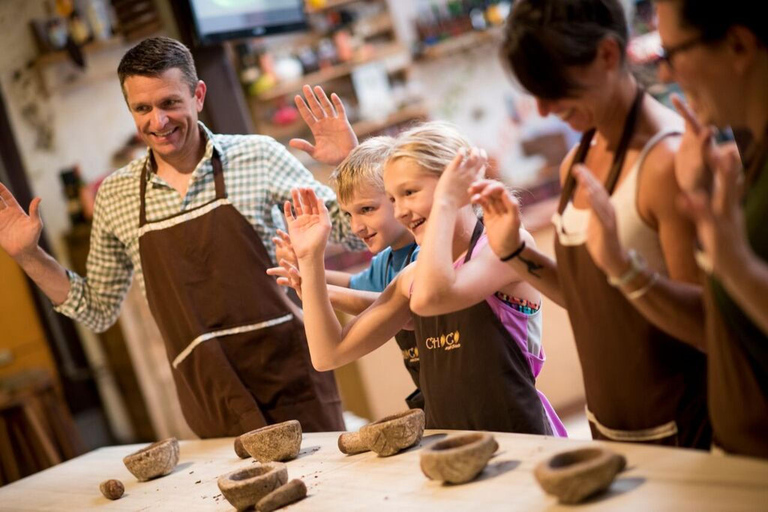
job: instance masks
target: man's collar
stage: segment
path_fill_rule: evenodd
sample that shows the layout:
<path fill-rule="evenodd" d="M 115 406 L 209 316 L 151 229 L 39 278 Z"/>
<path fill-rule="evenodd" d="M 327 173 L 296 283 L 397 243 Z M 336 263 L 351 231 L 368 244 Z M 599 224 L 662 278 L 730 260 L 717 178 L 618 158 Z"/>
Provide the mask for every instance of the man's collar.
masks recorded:
<path fill-rule="evenodd" d="M 215 136 L 202 122 L 198 120 L 198 125 L 201 135 L 205 140 L 206 149 L 202 158 L 193 172 L 193 176 L 200 177 L 212 172 L 213 168 L 210 162 L 215 148 L 222 162 L 223 167 L 225 164 L 225 157 L 220 145 Z M 156 165 L 153 160 L 153 154 L 151 148 L 147 147 L 146 156 L 140 160 L 140 165 L 136 166 L 136 179 L 139 179 L 145 166 L 148 166 L 150 182 L 156 177 Z"/>

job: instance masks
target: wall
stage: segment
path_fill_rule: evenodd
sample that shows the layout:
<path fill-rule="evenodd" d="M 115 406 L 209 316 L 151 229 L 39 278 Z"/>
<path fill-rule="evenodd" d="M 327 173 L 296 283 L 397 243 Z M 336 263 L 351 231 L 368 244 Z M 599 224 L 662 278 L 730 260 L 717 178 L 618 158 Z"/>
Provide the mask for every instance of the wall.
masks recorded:
<path fill-rule="evenodd" d="M 79 72 L 68 62 L 53 64 L 43 70 L 43 75 L 51 89 L 49 98 L 42 98 L 38 93 L 39 82 L 34 68 L 28 69 L 26 65 L 36 57 L 37 49 L 29 25 L 30 19 L 45 17 L 45 2 L 40 0 L 1 0 L 0 5 L 0 44 L 4 50 L 0 54 L 0 85 L 3 89 L 22 158 L 27 171 L 33 193 L 42 198 L 41 208 L 47 235 L 57 257 L 65 260 L 61 236 L 70 228 L 59 177 L 60 170 L 79 163 L 84 180 L 93 180 L 112 169 L 111 156 L 134 132 L 132 120 L 125 106 L 116 76 L 116 69 L 120 58 L 127 48 L 120 45 L 88 57 L 86 72 Z M 22 107 L 30 104 L 37 108 L 41 121 L 51 129 L 53 146 L 49 149 L 42 149 L 36 146 L 38 138 L 37 133 L 27 120 Z M 21 70 L 23 79 L 14 81 L 14 73 Z"/>
<path fill-rule="evenodd" d="M 45 83 L 50 89 L 50 96 L 43 96 L 36 68 L 30 64 L 38 54 L 29 24 L 31 19 L 46 17 L 48 1 L 36 0 L 0 0 L 0 81 L 18 146 L 33 194 L 42 198 L 41 210 L 45 226 L 45 232 L 56 258 L 64 264 L 68 263 L 64 249 L 63 236 L 70 227 L 59 176 L 59 170 L 79 164 L 83 179 L 89 181 L 111 171 L 111 156 L 134 133 L 134 126 L 123 100 L 116 74 L 117 65 L 127 46 L 117 45 L 88 57 L 86 72 L 81 72 L 67 62 L 53 64 L 41 70 Z M 93 334 L 78 325 L 84 347 L 99 384 L 99 390 L 114 432 L 118 440 L 131 439 L 130 424 L 105 362 L 101 347 Z M 44 144 L 50 134 L 50 145 Z"/>

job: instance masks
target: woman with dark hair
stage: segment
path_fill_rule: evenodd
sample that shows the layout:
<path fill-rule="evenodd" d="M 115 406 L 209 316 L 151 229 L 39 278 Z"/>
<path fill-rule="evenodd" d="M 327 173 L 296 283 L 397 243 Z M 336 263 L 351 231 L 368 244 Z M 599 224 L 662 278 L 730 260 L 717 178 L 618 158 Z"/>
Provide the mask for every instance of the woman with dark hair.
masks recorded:
<path fill-rule="evenodd" d="M 568 310 L 584 374 L 588 417 L 594 438 L 706 448 L 711 444 L 705 397 L 705 356 L 701 351 L 701 293 L 693 254 L 694 228 L 675 208 L 675 198 L 679 191 L 674 177 L 674 154 L 683 124 L 681 118 L 642 91 L 624 61 L 628 35 L 625 16 L 618 0 L 523 0 L 516 2 L 507 24 L 504 57 L 516 79 L 535 97 L 541 115 L 554 114 L 583 134 L 581 144 L 569 153 L 561 167 L 563 190 L 557 214 L 552 218 L 557 230 L 556 261 L 521 242 L 519 209 L 514 199 L 500 185 L 485 181 L 474 185 L 474 199 L 484 207 L 489 240 L 494 252 L 551 299 Z M 614 216 L 613 231 L 601 230 L 590 202 L 596 190 L 605 195 L 605 206 Z M 672 309 L 685 304 L 695 312 L 680 323 Z M 667 333 L 654 326 L 662 324 Z"/>
<path fill-rule="evenodd" d="M 681 204 L 697 225 L 702 251 L 696 256 L 708 274 L 705 303 L 708 359 L 708 401 L 715 443 L 727 452 L 768 458 L 768 263 L 768 232 L 764 226 L 768 215 L 768 26 L 765 22 L 763 3 L 752 0 L 732 0 L 725 5 L 716 0 L 658 0 L 659 30 L 665 50 L 661 73 L 680 84 L 693 111 L 687 115 L 687 127 L 703 144 L 703 158 L 690 158 L 676 169 L 678 179 L 685 194 Z M 709 125 L 750 131 L 754 144 L 745 154 L 746 173 L 742 173 L 740 159 L 719 153 L 707 142 L 711 132 L 704 127 Z"/>

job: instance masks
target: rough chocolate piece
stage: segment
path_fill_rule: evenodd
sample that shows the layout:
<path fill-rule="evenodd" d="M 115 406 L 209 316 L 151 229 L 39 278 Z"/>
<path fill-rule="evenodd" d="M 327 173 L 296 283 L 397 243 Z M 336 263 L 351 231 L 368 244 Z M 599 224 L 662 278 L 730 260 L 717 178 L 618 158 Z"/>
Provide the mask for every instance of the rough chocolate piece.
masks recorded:
<path fill-rule="evenodd" d="M 110 479 L 100 483 L 99 488 L 102 494 L 108 499 L 112 500 L 116 500 L 122 497 L 124 493 L 124 486 L 120 480 L 114 479 Z"/>
<path fill-rule="evenodd" d="M 472 480 L 484 469 L 492 455 L 498 448 L 498 444 L 490 433 L 475 432 L 471 433 L 454 434 L 434 443 L 423 450 L 421 455 L 420 464 L 422 471 L 428 478 L 455 484 L 461 484 Z"/>
<path fill-rule="evenodd" d="M 296 420 L 288 421 L 254 430 L 239 436 L 244 448 L 252 457 L 260 462 L 284 461 L 296 458 L 301 447 L 302 431 L 300 423 Z"/>
<path fill-rule="evenodd" d="M 179 446 L 176 438 L 170 438 L 156 442 L 144 448 L 125 457 L 123 461 L 127 469 L 141 482 L 154 478 L 168 474 L 173 471 L 177 464 L 179 459 Z"/>
<path fill-rule="evenodd" d="M 298 479 L 294 479 L 270 493 L 259 501 L 256 506 L 257 512 L 271 512 L 305 498 L 307 494 L 307 488 L 303 481 Z"/>
<path fill-rule="evenodd" d="M 423 409 L 414 409 L 405 412 L 390 416 L 364 426 L 360 431 L 360 437 L 365 446 L 382 457 L 394 455 L 400 451 L 416 444 L 421 440 L 424 431 L 425 419 Z"/>
<path fill-rule="evenodd" d="M 340 435 L 338 439 L 338 447 L 341 452 L 348 455 L 352 455 L 364 452 L 370 451 L 370 448 L 363 442 L 359 432 L 347 432 Z"/>
<path fill-rule="evenodd" d="M 276 489 L 284 485 L 288 479 L 286 464 L 276 462 L 257 464 L 220 476 L 217 482 L 220 490 L 229 503 L 238 510 L 244 510 L 253 506 L 266 496 Z"/>
<path fill-rule="evenodd" d="M 234 443 L 234 450 L 238 457 L 242 459 L 250 458 L 251 456 L 245 449 L 240 438 L 241 437 L 236 437 Z"/>
<path fill-rule="evenodd" d="M 608 488 L 618 473 L 626 467 L 626 459 L 608 449 L 600 447 L 588 447 L 559 453 L 540 463 L 535 469 L 534 474 L 544 491 L 557 497 L 560 503 L 567 504 L 575 504 Z"/>

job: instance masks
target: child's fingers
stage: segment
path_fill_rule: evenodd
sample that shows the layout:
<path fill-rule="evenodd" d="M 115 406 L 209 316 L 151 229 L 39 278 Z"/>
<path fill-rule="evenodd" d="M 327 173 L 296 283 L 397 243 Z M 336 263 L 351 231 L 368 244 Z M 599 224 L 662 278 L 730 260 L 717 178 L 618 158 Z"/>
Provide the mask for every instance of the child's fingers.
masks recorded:
<path fill-rule="evenodd" d="M 317 121 L 314 115 L 309 108 L 304 100 L 300 95 L 296 95 L 294 99 L 295 104 L 302 118 L 308 126 L 312 127 Z"/>
<path fill-rule="evenodd" d="M 291 191 L 293 202 L 293 208 L 295 211 L 295 216 L 298 217 L 303 215 L 303 211 L 301 199 L 300 195 L 301 193 L 299 189 L 293 188 Z"/>
<path fill-rule="evenodd" d="M 290 235 L 281 229 L 278 228 L 276 231 L 277 235 L 284 241 L 287 243 L 291 243 L 290 236 Z"/>
<path fill-rule="evenodd" d="M 285 201 L 283 209 L 284 211 L 284 216 L 290 221 L 295 220 L 295 218 L 293 214 L 291 203 L 290 201 Z"/>
<path fill-rule="evenodd" d="M 279 267 L 273 267 L 266 269 L 266 273 L 271 276 L 280 276 L 287 277 L 289 271 L 281 266 L 277 266 Z"/>
<path fill-rule="evenodd" d="M 304 152 L 311 156 L 313 156 L 316 147 L 307 141 L 302 139 L 294 138 L 289 141 L 289 145 L 294 148 Z M 310 126 L 312 124 L 306 123 Z"/>
<path fill-rule="evenodd" d="M 336 93 L 331 93 L 331 100 L 339 117 L 343 117 L 346 118 L 346 111 L 344 106 L 341 100 Z"/>
<path fill-rule="evenodd" d="M 314 115 L 318 120 L 322 119 L 326 116 L 311 87 L 307 84 L 305 84 L 302 89 L 309 107 Z"/>
<path fill-rule="evenodd" d="M 319 100 L 319 102 L 325 113 L 326 117 L 336 117 L 336 113 L 334 109 L 325 92 L 321 86 L 317 85 L 314 89 L 315 94 Z"/>

